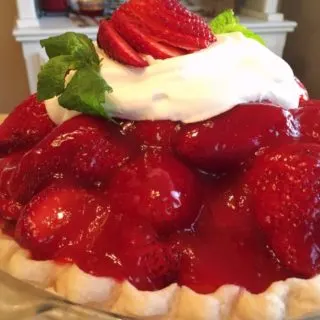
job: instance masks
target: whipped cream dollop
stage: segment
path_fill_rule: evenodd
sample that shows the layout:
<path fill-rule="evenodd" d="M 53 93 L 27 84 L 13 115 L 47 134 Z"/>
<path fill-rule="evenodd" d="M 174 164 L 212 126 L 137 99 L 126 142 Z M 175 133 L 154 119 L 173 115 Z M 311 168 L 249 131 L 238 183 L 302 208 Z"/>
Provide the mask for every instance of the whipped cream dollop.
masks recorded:
<path fill-rule="evenodd" d="M 107 57 L 101 50 L 97 49 L 99 55 L 102 60 L 100 73 L 113 89 L 113 93 L 107 94 L 113 105 L 106 110 L 111 116 L 130 120 L 165 120 L 180 121 L 187 123 L 202 121 L 221 114 L 241 103 L 268 101 L 287 109 L 298 108 L 300 96 L 304 94 L 303 89 L 298 85 L 291 67 L 281 58 L 255 40 L 247 38 L 240 32 L 217 35 L 217 41 L 209 48 L 190 54 L 163 60 L 156 60 L 151 57 L 147 57 L 150 64 L 148 67 L 139 69 L 123 65 Z M 53 122 L 60 123 L 78 114 L 77 112 L 67 110 L 59 106 L 57 97 L 46 101 L 47 111 Z"/>

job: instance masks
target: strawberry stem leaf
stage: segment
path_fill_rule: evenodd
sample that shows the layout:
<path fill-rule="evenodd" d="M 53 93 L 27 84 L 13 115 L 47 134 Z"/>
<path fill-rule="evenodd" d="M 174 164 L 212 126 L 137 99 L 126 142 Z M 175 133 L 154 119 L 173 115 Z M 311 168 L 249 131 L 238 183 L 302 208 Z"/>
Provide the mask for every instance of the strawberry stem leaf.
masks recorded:
<path fill-rule="evenodd" d="M 214 18 L 210 23 L 210 27 L 213 33 L 216 34 L 226 33 L 239 32 L 243 33 L 245 37 L 253 39 L 265 46 L 265 42 L 262 38 L 262 37 L 252 31 L 240 23 L 238 18 L 235 15 L 233 10 L 232 9 L 228 9 L 223 12 Z"/>

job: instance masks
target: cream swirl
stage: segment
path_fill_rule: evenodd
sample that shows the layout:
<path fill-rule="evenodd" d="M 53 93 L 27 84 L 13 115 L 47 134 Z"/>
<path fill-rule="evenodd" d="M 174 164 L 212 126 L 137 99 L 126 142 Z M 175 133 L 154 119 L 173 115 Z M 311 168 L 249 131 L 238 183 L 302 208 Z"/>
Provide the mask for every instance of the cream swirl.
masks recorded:
<path fill-rule="evenodd" d="M 165 60 L 155 60 L 148 56 L 150 66 L 140 69 L 129 67 L 112 60 L 99 50 L 99 54 L 102 59 L 101 68 L 101 75 L 113 89 L 113 93 L 108 95 L 108 99 L 112 99 L 113 107 L 107 112 L 114 117 L 131 120 L 165 120 L 180 121 L 187 123 L 202 121 L 218 115 L 241 103 L 256 102 L 267 100 L 286 109 L 297 108 L 303 91 L 296 81 L 291 67 L 281 58 L 256 41 L 245 37 L 239 33 L 217 35 L 217 42 L 208 48 L 194 53 Z M 59 106 L 57 97 L 45 102 L 49 115 L 56 123 L 60 123 L 77 114 L 64 109 Z"/>

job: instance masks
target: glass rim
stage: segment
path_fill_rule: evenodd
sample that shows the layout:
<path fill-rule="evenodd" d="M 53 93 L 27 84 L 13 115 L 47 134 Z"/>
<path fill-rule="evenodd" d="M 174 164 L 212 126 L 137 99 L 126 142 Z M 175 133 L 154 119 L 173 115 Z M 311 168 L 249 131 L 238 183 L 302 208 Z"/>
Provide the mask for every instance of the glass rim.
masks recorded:
<path fill-rule="evenodd" d="M 20 280 L 0 270 L 0 320 L 28 320 L 32 319 L 43 320 L 128 320 L 149 319 L 156 320 L 165 319 L 165 316 L 142 317 L 133 317 L 123 316 L 88 306 L 74 303 L 64 298 Z M 316 314 L 310 314 L 303 317 L 292 319 L 291 320 L 320 320 L 320 313 Z"/>

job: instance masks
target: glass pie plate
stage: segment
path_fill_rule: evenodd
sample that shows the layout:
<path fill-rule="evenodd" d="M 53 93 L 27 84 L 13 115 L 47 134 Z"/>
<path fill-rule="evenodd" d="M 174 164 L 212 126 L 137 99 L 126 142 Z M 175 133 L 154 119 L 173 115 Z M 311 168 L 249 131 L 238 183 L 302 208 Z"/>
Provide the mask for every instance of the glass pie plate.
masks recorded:
<path fill-rule="evenodd" d="M 0 271 L 0 320 L 130 320 L 130 318 L 104 312 L 75 304 L 43 290 L 36 288 L 31 285 L 16 279 L 2 271 Z"/>
<path fill-rule="evenodd" d="M 134 320 L 134 318 L 122 317 L 124 316 L 109 313 L 79 305 L 70 302 L 43 290 L 36 288 L 31 285 L 16 279 L 0 270 L 0 320 Z M 289 319 L 292 320 L 320 320 L 320 314 L 312 314 L 306 317 L 297 319 Z M 139 320 L 145 319 L 156 320 L 161 318 L 159 317 L 153 317 L 151 318 L 139 318 Z"/>

